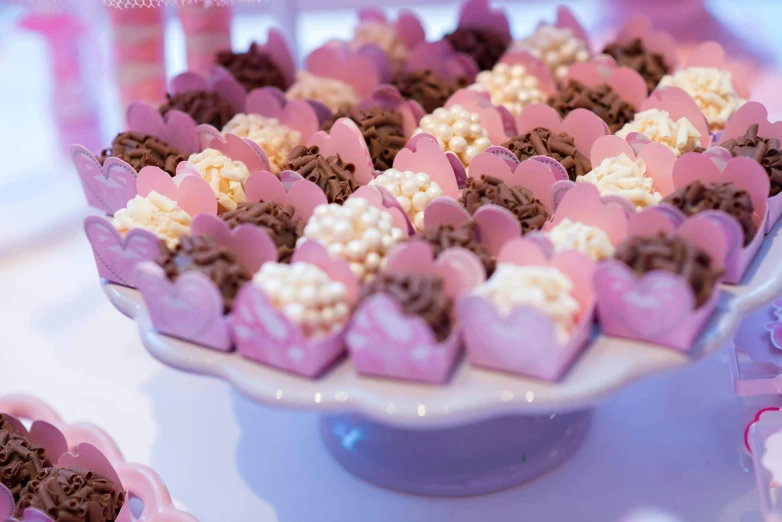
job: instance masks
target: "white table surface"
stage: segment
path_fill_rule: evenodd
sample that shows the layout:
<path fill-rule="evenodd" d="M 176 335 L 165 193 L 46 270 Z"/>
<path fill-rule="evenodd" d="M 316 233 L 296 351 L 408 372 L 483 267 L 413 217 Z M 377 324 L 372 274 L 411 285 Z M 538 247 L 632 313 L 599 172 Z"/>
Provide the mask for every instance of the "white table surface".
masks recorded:
<path fill-rule="evenodd" d="M 16 70 L 16 81 L 0 83 L 0 142 L 18 153 L 5 156 L 0 176 L 0 393 L 32 393 L 44 399 L 70 421 L 89 421 L 100 425 L 113 436 L 128 459 L 151 465 L 166 481 L 175 499 L 203 522 L 230 519 L 242 521 L 425 521 L 522 520 L 536 522 L 608 522 L 639 506 L 658 506 L 692 522 L 760 522 L 753 478 L 739 467 L 743 405 L 732 393 L 726 359 L 722 355 L 685 370 L 638 383 L 599 407 L 585 445 L 569 462 L 532 483 L 511 490 L 475 498 L 448 500 L 407 496 L 375 488 L 347 474 L 331 459 L 320 441 L 315 413 L 282 410 L 251 403 L 221 381 L 168 369 L 152 358 L 139 343 L 134 323 L 117 313 L 102 295 L 89 246 L 81 230 L 81 219 L 87 214 L 71 167 L 60 153 L 47 113 L 47 73 L 44 48 L 37 36 L 8 31 L 8 17 L 0 16 L 0 71 Z M 311 47 L 313 18 L 304 23 L 302 47 Z M 452 23 L 453 9 L 433 27 L 435 31 Z M 114 119 L 106 140 L 116 131 L 116 108 Z M 10 124 L 21 114 L 25 125 Z"/>

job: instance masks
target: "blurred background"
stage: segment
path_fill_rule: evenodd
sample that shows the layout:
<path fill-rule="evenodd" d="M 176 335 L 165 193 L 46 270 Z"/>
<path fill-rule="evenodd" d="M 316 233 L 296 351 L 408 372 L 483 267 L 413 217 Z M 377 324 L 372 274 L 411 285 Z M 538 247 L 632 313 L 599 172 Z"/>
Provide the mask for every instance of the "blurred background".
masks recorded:
<path fill-rule="evenodd" d="M 639 505 L 657 505 L 690 521 L 760 522 L 752 477 L 740 468 L 741 406 L 730 389 L 727 366 L 720 360 L 711 360 L 687 370 L 641 383 L 601 406 L 584 449 L 561 468 L 527 486 L 484 497 L 454 501 L 406 497 L 363 484 L 339 468 L 321 448 L 314 414 L 276 410 L 251 403 L 221 382 L 175 372 L 154 361 L 140 345 L 132 322 L 120 316 L 103 297 L 81 222 L 89 212 L 67 151 L 76 142 L 98 153 L 123 127 L 123 103 L 139 94 L 138 79 L 147 79 L 150 95 L 163 97 L 164 79 L 187 69 L 186 18 L 173 6 L 156 10 L 108 11 L 99 0 L 0 0 L 0 142 L 4 150 L 0 178 L 0 321 L 4 342 L 0 351 L 0 393 L 36 393 L 48 401 L 67 419 L 94 421 L 111 433 L 129 458 L 152 465 L 165 479 L 177 500 L 205 522 L 233 514 L 237 520 L 474 520 L 483 516 L 499 520 L 565 521 L 612 521 Z M 593 0 L 561 1 L 494 1 L 507 10 L 515 39 L 531 34 L 540 19 L 553 21 L 557 4 L 567 3 L 592 37 L 592 49 L 600 50 L 630 12 L 648 12 L 657 27 L 674 33 L 685 57 L 693 44 L 710 38 L 722 42 L 731 58 L 747 64 L 754 100 L 765 103 L 776 120 L 782 116 L 779 33 L 782 5 L 779 0 Z M 238 4 L 233 12 L 232 46 L 242 50 L 276 24 L 284 28 L 300 58 L 330 38 L 349 39 L 356 23 L 355 8 L 373 0 L 269 0 Z M 152 68 L 122 61 L 121 48 L 150 35 L 112 30 L 111 21 L 132 15 L 158 19 L 165 45 L 165 64 Z M 457 1 L 408 2 L 386 0 L 381 4 L 391 12 L 412 7 L 423 21 L 429 38 L 438 38 L 456 25 Z M 195 474 L 190 464 L 195 460 L 201 466 Z M 218 443 L 222 450 L 203 450 Z"/>

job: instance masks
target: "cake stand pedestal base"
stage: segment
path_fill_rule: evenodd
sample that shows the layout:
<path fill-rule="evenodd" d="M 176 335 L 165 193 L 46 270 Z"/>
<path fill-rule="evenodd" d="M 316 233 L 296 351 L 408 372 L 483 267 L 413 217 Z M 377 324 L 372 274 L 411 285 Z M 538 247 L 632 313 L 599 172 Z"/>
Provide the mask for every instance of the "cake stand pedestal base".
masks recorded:
<path fill-rule="evenodd" d="M 324 415 L 321 421 L 321 430 L 326 445 L 331 453 L 344 468 L 362 479 L 382 487 L 407 493 L 432 496 L 455 497 L 478 495 L 508 488 L 533 479 L 555 467 L 571 456 L 583 441 L 590 425 L 591 411 L 535 416 L 507 416 L 456 427 L 432 430 L 420 430 L 389 427 L 359 415 Z"/>

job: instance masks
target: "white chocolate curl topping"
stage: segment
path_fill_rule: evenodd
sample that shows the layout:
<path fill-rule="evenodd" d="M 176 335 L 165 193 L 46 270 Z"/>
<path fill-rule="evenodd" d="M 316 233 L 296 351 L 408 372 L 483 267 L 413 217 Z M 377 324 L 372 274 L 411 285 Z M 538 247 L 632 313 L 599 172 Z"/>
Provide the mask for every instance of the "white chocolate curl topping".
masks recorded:
<path fill-rule="evenodd" d="M 190 155 L 188 160 L 196 169 L 201 177 L 209 184 L 216 196 L 219 205 L 226 211 L 236 210 L 238 203 L 246 201 L 244 186 L 250 174 L 249 170 L 243 162 L 232 160 L 215 149 L 208 148 L 201 152 Z"/>
<path fill-rule="evenodd" d="M 329 108 L 332 112 L 336 112 L 340 109 L 346 109 L 360 102 L 360 96 L 351 85 L 336 79 L 317 76 L 305 71 L 299 71 L 296 76 L 297 80 L 286 92 L 287 99 L 309 99 L 321 102 Z"/>
<path fill-rule="evenodd" d="M 591 183 L 597 187 L 601 196 L 612 195 L 618 195 L 632 202 L 638 210 L 657 204 L 662 200 L 662 195 L 654 189 L 653 180 L 645 175 L 646 171 L 646 166 L 643 159 L 632 160 L 623 153 L 616 157 L 605 158 L 599 165 L 585 175 L 577 177 L 576 183 Z"/>
<path fill-rule="evenodd" d="M 316 207 L 303 232 L 303 236 L 298 240 L 298 244 L 308 240 L 314 240 L 326 247 L 331 255 L 347 260 L 353 273 L 361 281 L 370 281 L 385 264 L 385 256 L 392 247 L 404 238 L 402 230 L 393 226 L 393 216 L 388 212 L 373 206 L 364 198 L 351 197 L 341 206 L 337 204 L 322 204 Z"/>
<path fill-rule="evenodd" d="M 395 69 L 404 63 L 408 55 L 408 51 L 406 46 L 393 25 L 375 20 L 368 20 L 360 23 L 356 28 L 353 39 L 350 43 L 350 47 L 353 51 L 357 51 L 363 46 L 369 44 L 375 45 L 382 49 L 388 56 Z"/>
<path fill-rule="evenodd" d="M 550 229 L 547 234 L 557 252 L 568 250 L 574 250 L 585 254 L 595 261 L 613 256 L 615 248 L 605 231 L 598 227 L 587 225 L 581 222 L 575 222 L 565 218 L 555 226 Z"/>
<path fill-rule="evenodd" d="M 414 135 L 424 132 L 431 134 L 435 137 L 443 150 L 454 152 L 464 165 L 468 166 L 474 157 L 487 149 L 491 144 L 487 130 L 481 124 L 479 114 L 469 112 L 460 105 L 454 105 L 449 108 L 438 108 L 432 114 L 426 115 L 420 120 L 420 127 L 415 131 Z"/>
<path fill-rule="evenodd" d="M 673 151 L 677 157 L 684 153 L 694 151 L 700 144 L 701 134 L 686 117 L 682 117 L 677 120 L 673 120 L 667 111 L 654 108 L 635 114 L 633 121 L 626 124 L 615 134 L 620 137 L 625 138 L 632 132 L 637 132 L 645 135 L 653 142 L 663 144 Z"/>
<path fill-rule="evenodd" d="M 128 202 L 127 207 L 117 211 L 111 221 L 113 226 L 124 236 L 133 228 L 139 228 L 147 230 L 166 242 L 168 248 L 174 248 L 179 242 L 180 235 L 190 235 L 191 216 L 179 207 L 177 202 L 152 190 L 145 198 L 138 195 Z"/>
<path fill-rule="evenodd" d="M 547 64 L 557 79 L 562 80 L 566 75 L 570 66 L 574 63 L 587 61 L 590 56 L 586 43 L 577 37 L 571 29 L 541 24 L 535 32 L 524 40 L 514 43 L 511 50 L 523 50 Z"/>
<path fill-rule="evenodd" d="M 372 185 L 378 185 L 389 191 L 408 215 L 416 230 L 421 230 L 423 226 L 424 211 L 434 199 L 443 195 L 442 188 L 425 173 L 415 173 L 411 171 L 401 171 L 392 168 L 387 170 L 368 183 Z"/>
<path fill-rule="evenodd" d="M 222 135 L 230 133 L 249 139 L 259 145 L 266 153 L 270 163 L 270 167 L 274 173 L 281 168 L 284 163 L 289 152 L 296 146 L 300 144 L 301 133 L 281 123 L 276 118 L 268 118 L 255 114 L 238 113 L 222 128 Z"/>
<path fill-rule="evenodd" d="M 691 96 L 704 114 L 710 126 L 711 130 L 715 131 L 724 129 L 726 122 L 738 108 L 742 106 L 747 101 L 740 98 L 734 87 L 731 72 L 717 68 L 699 67 L 690 67 L 665 76 L 661 80 L 659 86 L 673 86 L 681 88 Z"/>
<path fill-rule="evenodd" d="M 538 77 L 528 73 L 523 65 L 510 65 L 503 63 L 499 63 L 490 71 L 481 71 L 476 78 L 476 83 L 484 87 L 489 91 L 493 105 L 506 107 L 514 116 L 518 116 L 524 107 L 533 103 L 544 103 L 548 97 L 539 89 Z"/>
<path fill-rule="evenodd" d="M 274 307 L 278 309 L 292 322 L 302 328 L 305 335 L 309 337 L 321 337 L 337 331 L 345 324 L 349 317 L 350 309 L 347 299 L 347 289 L 343 283 L 331 280 L 327 273 L 316 266 L 305 262 L 297 262 L 291 265 L 268 261 L 253 278 L 253 284 L 257 285 L 270 299 Z"/>
<path fill-rule="evenodd" d="M 539 310 L 553 320 L 558 341 L 563 342 L 567 340 L 577 321 L 581 308 L 580 304 L 572 295 L 574 287 L 572 281 L 561 271 L 553 267 L 535 266 L 524 266 L 502 263 L 488 280 L 474 289 L 473 293 L 490 301 L 503 316 L 508 316 L 515 307 L 526 306 Z"/>

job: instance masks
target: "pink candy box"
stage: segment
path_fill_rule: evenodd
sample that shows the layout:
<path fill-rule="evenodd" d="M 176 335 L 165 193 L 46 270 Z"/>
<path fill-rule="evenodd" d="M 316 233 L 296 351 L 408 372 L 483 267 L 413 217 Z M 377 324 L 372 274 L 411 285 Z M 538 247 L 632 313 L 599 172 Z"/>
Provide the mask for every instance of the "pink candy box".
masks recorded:
<path fill-rule="evenodd" d="M 586 256 L 574 251 L 567 251 L 551 256 L 539 242 L 526 238 L 515 238 L 504 245 L 497 259 L 498 263 L 508 263 L 520 265 L 550 266 L 558 269 L 568 276 L 574 284 L 573 296 L 581 306 L 581 312 L 574 329 L 564 343 L 557 339 L 554 323 L 548 316 L 534 308 L 523 306 L 515 307 L 508 316 L 501 316 L 492 303 L 480 297 L 472 295 L 463 295 L 457 304 L 458 315 L 463 327 L 463 336 L 469 360 L 475 365 L 549 381 L 559 380 L 586 346 L 591 332 L 595 299 L 592 287 L 592 276 L 595 264 Z"/>
<path fill-rule="evenodd" d="M 573 80 L 589 88 L 594 88 L 600 85 L 607 84 L 624 101 L 635 108 L 640 106 L 647 96 L 647 89 L 645 80 L 634 70 L 627 67 L 610 66 L 604 61 L 592 61 L 571 64 L 563 83 Z"/>
<path fill-rule="evenodd" d="M 761 246 L 763 240 L 768 208 L 767 199 L 769 188 L 769 178 L 761 165 L 750 158 L 732 158 L 727 150 L 720 147 L 712 147 L 702 154 L 694 153 L 686 153 L 675 162 L 672 172 L 672 178 L 675 190 L 697 180 L 707 185 L 716 182 L 731 182 L 749 193 L 755 210 L 753 220 L 758 228 L 754 237 L 748 245 L 743 246 L 744 238 L 740 225 L 734 218 L 721 211 L 707 212 L 709 217 L 719 223 L 728 239 L 728 253 L 725 263 L 725 283 L 738 284 Z M 662 203 L 660 207 L 678 216 L 680 222 L 685 216 L 676 208 Z"/>
<path fill-rule="evenodd" d="M 307 338 L 299 327 L 293 323 L 280 311 L 273 306 L 262 290 L 252 284 L 245 284 L 234 302 L 233 310 L 228 320 L 232 336 L 238 351 L 246 358 L 309 378 L 315 378 L 322 373 L 345 352 L 344 338 L 345 328 L 336 333 L 320 338 Z M 303 262 L 314 264 L 329 275 L 331 279 L 342 282 L 348 288 L 348 302 L 352 307 L 358 298 L 359 286 L 347 262 L 330 258 L 324 247 L 313 241 L 305 241 L 294 253 L 292 263 Z"/>
<path fill-rule="evenodd" d="M 510 137 L 516 135 L 516 127 L 512 114 L 504 107 L 497 107 L 492 104 L 488 91 L 466 88 L 456 91 L 446 102 L 444 107 L 449 108 L 455 105 L 460 105 L 470 112 L 479 114 L 481 125 L 488 131 L 491 142 L 496 145 L 503 143 Z"/>
<path fill-rule="evenodd" d="M 423 42 L 416 46 L 410 53 L 404 68 L 404 73 L 410 73 L 418 71 L 430 71 L 436 76 L 454 82 L 460 79 L 466 79 L 471 82 L 479 72 L 479 68 L 472 57 L 465 53 L 456 53 L 447 40 L 441 40 L 434 42 Z"/>
<path fill-rule="evenodd" d="M 765 138 L 773 138 L 782 139 L 782 122 L 778 121 L 773 123 L 769 121 L 767 108 L 758 102 L 748 102 L 736 111 L 728 121 L 721 137 L 722 142 L 744 135 L 752 124 L 759 124 L 758 135 Z M 782 195 L 777 195 L 768 199 L 768 213 L 765 232 L 768 233 L 782 214 Z"/>
<path fill-rule="evenodd" d="M 335 79 L 352 86 L 361 97 L 370 96 L 377 86 L 390 80 L 391 71 L 387 56 L 384 51 L 374 46 L 364 46 L 356 51 L 352 51 L 347 43 L 331 41 L 312 51 L 305 61 L 305 67 L 307 71 L 317 76 Z"/>
<path fill-rule="evenodd" d="M 124 238 L 106 217 L 90 216 L 84 220 L 84 230 L 91 245 L 100 277 L 130 287 L 135 287 L 135 267 L 139 262 L 153 260 L 159 252 L 159 238 L 149 231 L 139 228 L 131 229 Z M 153 190 L 177 202 L 180 208 L 192 216 L 200 214 L 216 214 L 217 204 L 212 190 L 206 182 L 198 176 L 182 173 L 173 178 L 157 167 L 145 167 L 137 176 L 138 195 L 145 197 Z"/>
<path fill-rule="evenodd" d="M 641 112 L 655 108 L 668 112 L 670 117 L 674 120 L 684 117 L 701 133 L 700 146 L 705 149 L 710 146 L 713 137 L 709 130 L 709 125 L 705 117 L 692 98 L 683 90 L 677 87 L 662 87 L 654 90 L 640 105 L 637 112 Z M 628 139 L 633 135 L 642 140 L 649 142 L 650 140 L 644 136 L 632 132 Z"/>
<path fill-rule="evenodd" d="M 445 340 L 438 342 L 426 320 L 416 315 L 407 315 L 402 312 L 397 302 L 387 295 L 375 294 L 365 299 L 355 312 L 345 338 L 353 364 L 358 373 L 422 382 L 441 383 L 447 380 L 461 349 L 460 327 L 454 324 L 450 334 Z M 483 266 L 477 257 L 467 250 L 459 248 L 447 249 L 435 261 L 432 246 L 416 239 L 395 247 L 388 255 L 384 273 L 412 273 L 420 275 L 436 275 L 444 280 L 447 295 L 455 301 L 459 295 L 482 282 L 486 278 Z"/>
<path fill-rule="evenodd" d="M 639 38 L 647 51 L 661 55 L 664 62 L 671 71 L 675 70 L 678 60 L 676 49 L 676 42 L 671 34 L 663 31 L 655 31 L 652 25 L 651 19 L 647 16 L 642 14 L 633 14 L 627 20 L 620 30 L 615 41 L 621 43 L 626 43 Z"/>
<path fill-rule="evenodd" d="M 466 170 L 457 156 L 451 152 L 445 152 L 440 148 L 438 143 L 432 135 L 425 133 L 420 133 L 413 137 L 408 143 L 404 149 L 400 150 L 394 160 L 393 168 L 402 171 L 422 172 L 428 174 L 431 180 L 439 184 L 445 196 L 451 198 L 459 198 L 461 193 L 460 187 L 464 185 L 466 178 Z"/>
<path fill-rule="evenodd" d="M 126 500 L 117 517 L 116 522 L 134 522 L 138 521 L 161 522 L 196 522 L 192 516 L 175 509 L 166 488 L 156 473 L 145 466 L 127 463 L 113 441 L 99 428 L 86 424 L 66 425 L 52 409 L 38 400 L 25 396 L 5 396 L 0 399 L 0 411 L 14 430 L 46 449 L 47 454 L 54 465 L 60 467 L 74 467 L 94 472 L 110 480 L 117 490 L 125 492 Z M 17 522 L 14 516 L 15 507 L 12 493 L 0 483 L 0 516 L 7 522 Z M 24 513 L 24 520 L 38 522 L 52 522 L 51 518 L 37 509 L 27 508 Z M 138 519 L 132 515 L 129 500 L 132 496 L 143 501 L 143 512 Z M 22 420 L 33 421 L 29 431 L 22 425 Z"/>
<path fill-rule="evenodd" d="M 661 270 L 654 270 L 639 277 L 623 263 L 614 259 L 607 259 L 598 264 L 594 274 L 594 287 L 596 295 L 598 319 L 603 333 L 607 335 L 667 346 L 683 352 L 689 351 L 719 302 L 719 286 L 716 286 L 709 300 L 696 309 L 695 297 L 689 284 L 684 276 Z M 663 207 L 651 207 L 632 217 L 628 225 L 628 236 L 653 236 L 659 233 L 677 233 L 711 255 L 713 265 L 723 269 L 729 252 L 730 242 L 719 222 L 705 213 L 686 219 L 678 220 Z"/>

